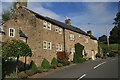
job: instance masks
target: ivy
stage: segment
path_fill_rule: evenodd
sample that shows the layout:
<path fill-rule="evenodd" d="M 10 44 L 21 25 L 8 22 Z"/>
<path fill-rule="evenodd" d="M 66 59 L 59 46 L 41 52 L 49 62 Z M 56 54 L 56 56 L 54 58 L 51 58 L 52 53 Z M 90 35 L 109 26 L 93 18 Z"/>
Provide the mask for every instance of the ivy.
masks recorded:
<path fill-rule="evenodd" d="M 83 57 L 82 53 L 84 48 L 84 46 L 78 43 L 76 44 L 75 45 L 75 52 L 73 60 L 74 63 L 79 63 L 83 62 Z"/>

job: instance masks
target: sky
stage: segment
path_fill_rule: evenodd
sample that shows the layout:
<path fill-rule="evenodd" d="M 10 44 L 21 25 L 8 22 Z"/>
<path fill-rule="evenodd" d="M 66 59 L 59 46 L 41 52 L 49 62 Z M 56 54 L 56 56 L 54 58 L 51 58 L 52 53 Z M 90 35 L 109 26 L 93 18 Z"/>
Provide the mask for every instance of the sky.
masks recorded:
<path fill-rule="evenodd" d="M 48 1 L 44 2 L 28 2 L 28 7 L 29 9 L 34 11 L 44 16 L 46 16 L 57 20 L 63 22 L 65 22 L 65 17 L 68 16 L 70 20 L 71 18 L 71 23 L 72 25 L 77 27 L 85 31 L 91 30 L 93 35 L 98 38 L 99 37 L 105 34 L 106 36 L 106 27 L 108 24 L 108 31 L 112 31 L 110 30 L 115 26 L 112 24 L 114 21 L 114 19 L 118 11 L 118 2 L 116 1 L 117 2 L 112 1 L 110 2 L 106 0 L 106 2 L 104 2 L 105 0 L 102 2 L 90 2 L 86 0 L 88 2 L 83 1 L 79 2 L 80 1 L 72 2 L 46 2 Z M 2 11 L 0 11 L 0 15 L 2 13 L 3 10 L 7 10 L 8 9 L 12 6 L 12 2 L 2 2 L 2 6 L 1 5 L 0 3 L 0 7 L 2 7 L 2 10 Z"/>

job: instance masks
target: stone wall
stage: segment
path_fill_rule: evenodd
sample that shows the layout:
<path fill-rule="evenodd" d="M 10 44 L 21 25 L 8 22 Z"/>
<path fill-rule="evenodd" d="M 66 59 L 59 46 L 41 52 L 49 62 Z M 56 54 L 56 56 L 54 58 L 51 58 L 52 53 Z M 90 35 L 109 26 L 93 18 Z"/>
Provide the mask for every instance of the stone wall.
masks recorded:
<path fill-rule="evenodd" d="M 34 14 L 27 10 L 23 8 L 18 8 L 20 9 L 16 10 L 15 15 L 14 14 L 13 19 L 10 20 L 5 23 L 4 26 L 5 36 L 4 34 L 3 40 L 5 41 L 10 38 L 9 35 L 9 28 L 14 28 L 15 30 L 15 37 L 13 38 L 22 38 L 19 35 L 19 28 L 21 28 L 28 36 L 27 42 L 32 50 L 33 55 L 32 56 L 31 58 L 27 58 L 27 63 L 30 63 L 31 59 L 32 60 L 38 65 L 36 66 L 40 66 L 43 59 L 46 58 L 50 63 L 53 57 L 56 57 L 56 52 L 57 54 L 56 48 L 56 44 L 60 43 L 62 46 L 62 51 L 64 51 L 64 33 L 62 28 L 62 34 L 59 34 L 56 32 L 55 31 L 56 26 L 53 24 L 51 24 L 51 30 L 50 30 L 43 28 L 43 21 L 45 20 L 36 17 Z M 97 52 L 97 48 L 98 44 L 97 44 L 96 40 L 89 39 L 91 38 L 89 37 L 75 32 L 65 29 L 65 51 L 69 53 L 70 53 L 70 48 L 74 48 L 74 45 L 77 43 L 79 43 L 83 45 L 84 47 L 85 45 L 85 50 L 87 53 L 88 54 L 87 57 L 91 57 L 92 51 L 92 50 L 95 51 L 95 55 Z M 43 41 L 47 41 L 51 42 L 52 46 L 51 50 L 49 50 L 43 49 Z M 75 39 L 73 41 L 69 39 L 69 35 L 72 34 L 76 35 L 75 36 Z M 88 43 L 85 43 L 84 40 L 86 38 L 88 39 Z M 21 58 L 19 59 L 24 61 L 24 58 Z M 24 39 L 23 37 L 22 39 Z M 73 55 L 72 56 L 73 58 Z"/>

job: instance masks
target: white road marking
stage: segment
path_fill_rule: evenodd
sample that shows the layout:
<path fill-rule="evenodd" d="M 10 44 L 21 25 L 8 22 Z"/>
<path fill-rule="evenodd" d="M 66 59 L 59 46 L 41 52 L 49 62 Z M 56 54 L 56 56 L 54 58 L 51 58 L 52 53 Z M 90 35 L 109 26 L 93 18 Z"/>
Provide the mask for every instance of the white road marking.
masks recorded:
<path fill-rule="evenodd" d="M 86 76 L 86 74 L 83 74 L 80 78 L 76 79 L 79 80 Z"/>
<path fill-rule="evenodd" d="M 94 67 L 94 69 L 105 63 L 107 62 L 103 62 Z"/>

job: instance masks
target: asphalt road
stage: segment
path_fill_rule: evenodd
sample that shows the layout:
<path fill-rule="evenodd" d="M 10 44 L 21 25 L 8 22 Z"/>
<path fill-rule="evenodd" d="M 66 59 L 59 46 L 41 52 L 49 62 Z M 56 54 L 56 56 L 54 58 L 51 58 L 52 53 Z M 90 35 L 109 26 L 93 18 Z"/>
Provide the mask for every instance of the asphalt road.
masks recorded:
<path fill-rule="evenodd" d="M 120 60 L 119 58 L 110 58 L 108 59 L 98 60 L 86 62 L 81 64 L 78 64 L 62 70 L 58 71 L 54 73 L 52 73 L 43 77 L 44 78 L 74 78 L 78 80 L 90 78 L 118 78 L 118 64 Z"/>

